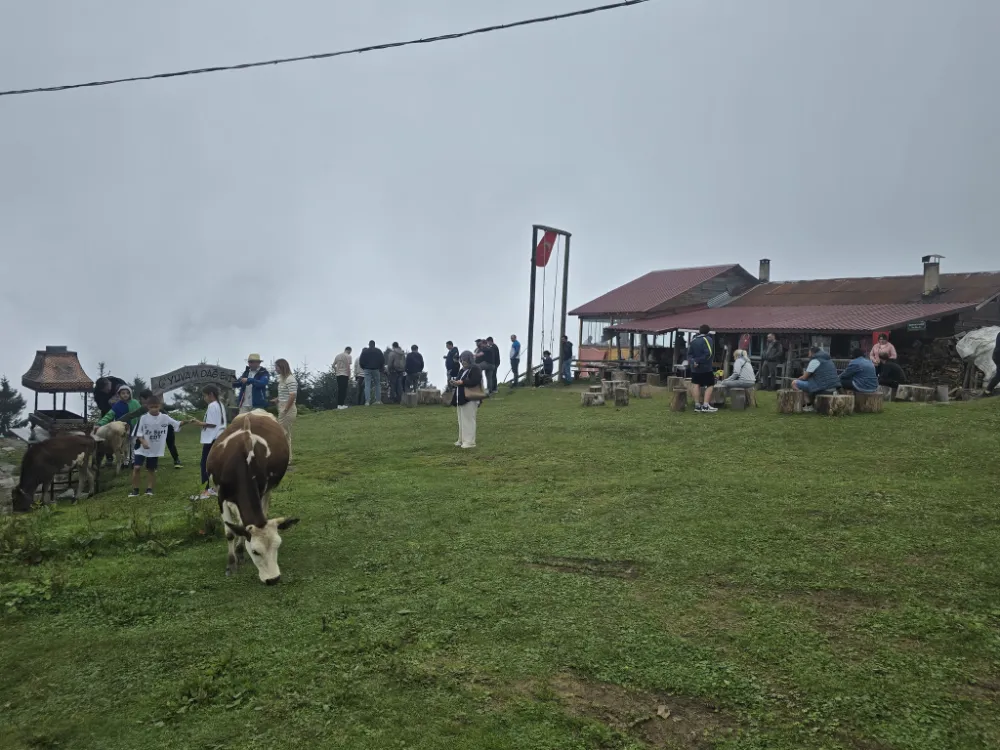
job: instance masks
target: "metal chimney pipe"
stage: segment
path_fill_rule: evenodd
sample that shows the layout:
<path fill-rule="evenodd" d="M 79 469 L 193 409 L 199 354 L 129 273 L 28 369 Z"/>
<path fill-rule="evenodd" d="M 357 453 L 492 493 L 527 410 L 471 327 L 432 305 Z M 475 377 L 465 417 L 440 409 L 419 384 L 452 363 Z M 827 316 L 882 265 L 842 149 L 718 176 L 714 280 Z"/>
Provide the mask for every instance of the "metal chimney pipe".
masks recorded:
<path fill-rule="evenodd" d="M 940 265 L 939 260 L 945 257 L 940 255 L 928 255 L 922 257 L 923 267 L 923 296 L 929 296 L 940 291 Z"/>
<path fill-rule="evenodd" d="M 759 260 L 759 269 L 758 278 L 760 282 L 765 283 L 769 282 L 770 278 L 770 260 L 765 258 Z"/>

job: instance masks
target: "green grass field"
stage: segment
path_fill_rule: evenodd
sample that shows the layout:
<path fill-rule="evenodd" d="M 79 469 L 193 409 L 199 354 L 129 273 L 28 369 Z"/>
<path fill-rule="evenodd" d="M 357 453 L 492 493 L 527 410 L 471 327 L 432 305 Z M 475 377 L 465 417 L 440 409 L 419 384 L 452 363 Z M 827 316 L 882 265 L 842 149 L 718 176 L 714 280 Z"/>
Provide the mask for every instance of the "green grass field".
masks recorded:
<path fill-rule="evenodd" d="M 301 416 L 296 427 L 296 467 L 273 498 L 271 514 L 300 516 L 281 549 L 282 585 L 265 588 L 249 563 L 235 579 L 223 576 L 226 554 L 213 503 L 194 510 L 187 497 L 197 489 L 196 431 L 179 435 L 184 471 L 161 470 L 158 497 L 125 500 L 125 478 L 97 498 L 0 523 L 0 748 L 519 748 L 995 748 L 1000 746 L 1000 522 L 997 463 L 1000 400 L 948 405 L 889 405 L 883 415 L 780 417 L 767 394 L 756 411 L 670 414 L 665 396 L 616 409 L 580 409 L 578 393 L 552 389 L 504 396 L 482 407 L 477 451 L 455 449 L 453 409 L 380 407 Z"/>

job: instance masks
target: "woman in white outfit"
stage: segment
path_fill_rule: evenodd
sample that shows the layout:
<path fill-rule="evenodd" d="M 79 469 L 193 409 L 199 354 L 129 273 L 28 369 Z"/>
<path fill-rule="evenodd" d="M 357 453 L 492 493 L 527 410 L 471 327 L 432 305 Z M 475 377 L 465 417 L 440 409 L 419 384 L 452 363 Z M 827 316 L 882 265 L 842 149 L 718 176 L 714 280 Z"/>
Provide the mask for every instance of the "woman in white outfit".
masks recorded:
<path fill-rule="evenodd" d="M 297 414 L 296 402 L 297 398 L 297 380 L 286 359 L 278 359 L 275 363 L 275 367 L 278 377 L 278 397 L 274 401 L 278 408 L 278 420 L 286 435 L 289 445 L 289 465 L 292 460 L 292 430 Z"/>
<path fill-rule="evenodd" d="M 756 380 L 756 376 L 748 354 L 745 350 L 738 349 L 733 352 L 734 360 L 733 372 L 729 377 L 717 383 L 716 388 L 750 388 L 755 386 Z"/>
<path fill-rule="evenodd" d="M 459 430 L 459 440 L 454 444 L 464 449 L 471 449 L 476 447 L 476 424 L 477 414 L 480 402 L 485 396 L 483 389 L 483 372 L 474 362 L 472 352 L 466 351 L 459 356 L 460 370 L 457 378 L 450 381 L 450 385 L 454 387 L 452 399 L 452 405 L 457 407 Z"/>

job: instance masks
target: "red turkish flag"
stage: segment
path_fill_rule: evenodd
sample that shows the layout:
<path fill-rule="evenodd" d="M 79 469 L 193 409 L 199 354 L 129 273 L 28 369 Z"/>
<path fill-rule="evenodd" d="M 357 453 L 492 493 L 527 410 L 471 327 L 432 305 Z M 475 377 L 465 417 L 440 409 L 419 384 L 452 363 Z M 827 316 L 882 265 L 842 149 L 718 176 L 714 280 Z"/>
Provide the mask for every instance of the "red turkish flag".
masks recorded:
<path fill-rule="evenodd" d="M 551 231 L 546 231 L 535 250 L 535 264 L 540 267 L 545 267 L 550 258 L 556 243 L 557 237 L 556 233 Z"/>

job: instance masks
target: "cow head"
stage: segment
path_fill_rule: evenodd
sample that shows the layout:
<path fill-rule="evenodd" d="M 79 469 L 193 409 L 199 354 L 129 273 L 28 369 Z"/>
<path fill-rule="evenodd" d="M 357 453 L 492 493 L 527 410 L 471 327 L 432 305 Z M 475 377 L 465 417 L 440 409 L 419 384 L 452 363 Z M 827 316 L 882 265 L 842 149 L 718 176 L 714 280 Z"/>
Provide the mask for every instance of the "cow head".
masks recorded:
<path fill-rule="evenodd" d="M 31 510 L 34 500 L 34 493 L 29 493 L 20 485 L 12 488 L 11 493 L 12 503 L 12 507 L 15 511 L 24 512 Z"/>
<path fill-rule="evenodd" d="M 276 518 L 268 521 L 261 527 L 253 525 L 242 526 L 226 521 L 226 526 L 235 534 L 244 538 L 246 547 L 253 563 L 257 569 L 260 580 L 269 586 L 280 582 L 280 570 L 278 564 L 278 550 L 282 542 L 279 532 L 290 528 L 299 522 L 299 518 Z"/>

